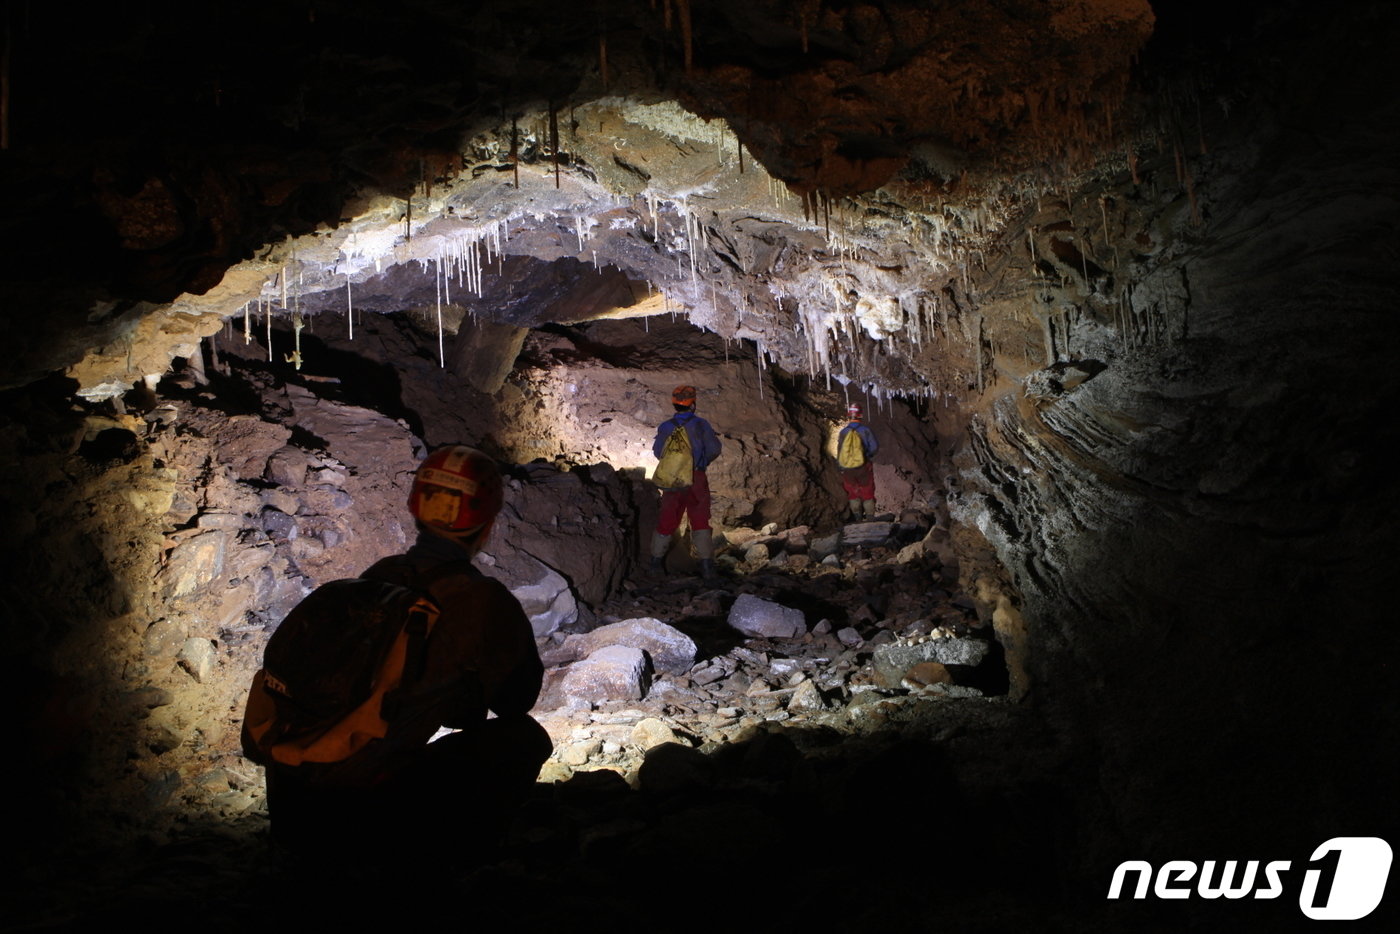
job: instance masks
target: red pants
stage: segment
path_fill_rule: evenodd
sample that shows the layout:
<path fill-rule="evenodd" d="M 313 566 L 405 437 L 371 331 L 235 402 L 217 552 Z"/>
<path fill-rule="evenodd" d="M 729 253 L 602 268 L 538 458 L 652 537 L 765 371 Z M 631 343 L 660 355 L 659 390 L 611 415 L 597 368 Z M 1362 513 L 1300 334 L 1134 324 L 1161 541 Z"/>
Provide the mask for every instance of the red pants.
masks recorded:
<path fill-rule="evenodd" d="M 691 531 L 710 530 L 710 516 L 711 500 L 705 470 L 694 470 L 692 484 L 689 488 L 663 492 L 656 534 L 669 536 L 679 525 L 683 513 L 689 516 Z"/>
<path fill-rule="evenodd" d="M 875 500 L 875 487 L 872 462 L 866 461 L 861 467 L 842 469 L 842 482 L 848 500 Z"/>

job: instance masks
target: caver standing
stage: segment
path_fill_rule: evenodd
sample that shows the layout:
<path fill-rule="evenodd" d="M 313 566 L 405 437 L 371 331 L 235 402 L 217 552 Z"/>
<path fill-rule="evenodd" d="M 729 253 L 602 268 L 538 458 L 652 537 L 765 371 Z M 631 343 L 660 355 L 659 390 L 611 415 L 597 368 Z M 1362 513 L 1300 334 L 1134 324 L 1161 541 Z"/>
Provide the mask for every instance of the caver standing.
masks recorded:
<path fill-rule="evenodd" d="M 837 441 L 838 463 L 841 467 L 842 481 L 848 504 L 847 517 L 852 520 L 872 519 L 876 516 L 875 487 L 872 459 L 879 447 L 876 437 L 869 427 L 862 423 L 862 410 L 859 404 L 851 403 L 847 408 L 848 423 L 839 433 Z"/>
<path fill-rule="evenodd" d="M 672 391 L 672 403 L 676 414 L 658 427 L 652 450 L 659 461 L 655 478 L 663 490 L 659 517 L 651 548 L 651 569 L 658 572 L 662 569 L 671 536 L 679 526 L 683 515 L 688 516 L 695 550 L 700 559 L 702 575 L 706 578 L 714 577 L 714 549 L 710 524 L 710 497 L 706 469 L 720 454 L 722 445 L 708 421 L 695 414 L 696 388 L 682 384 Z M 673 470 L 671 461 L 688 448 L 689 462 L 679 470 Z"/>
<path fill-rule="evenodd" d="M 469 562 L 486 540 L 502 502 L 502 481 L 495 463 L 479 451 L 460 445 L 434 451 L 417 469 L 408 505 L 419 527 L 416 543 L 405 553 L 378 561 L 357 580 L 325 585 L 305 600 L 281 626 L 298 621 L 300 638 L 289 632 L 274 660 L 272 640 L 251 691 L 243 733 L 246 754 L 267 766 L 269 816 L 275 838 L 293 846 L 333 853 L 352 844 L 358 853 L 367 840 L 409 844 L 430 842 L 454 856 L 469 858 L 490 850 L 513 809 L 528 792 L 553 745 L 543 728 L 528 714 L 541 687 L 542 669 L 531 626 L 518 601 L 500 582 L 485 577 Z M 398 657 L 393 689 L 365 702 L 330 727 L 307 731 L 287 726 L 296 716 L 298 694 L 305 700 L 333 674 L 324 670 L 342 649 L 349 612 L 337 604 L 334 587 L 359 595 L 384 593 L 382 600 L 426 598 L 437 614 L 410 639 L 411 622 L 395 625 L 398 641 L 378 658 Z M 316 613 L 341 619 L 329 624 L 299 622 Z M 385 680 L 390 661 L 378 662 L 374 682 Z M 458 731 L 431 741 L 443 726 Z"/>

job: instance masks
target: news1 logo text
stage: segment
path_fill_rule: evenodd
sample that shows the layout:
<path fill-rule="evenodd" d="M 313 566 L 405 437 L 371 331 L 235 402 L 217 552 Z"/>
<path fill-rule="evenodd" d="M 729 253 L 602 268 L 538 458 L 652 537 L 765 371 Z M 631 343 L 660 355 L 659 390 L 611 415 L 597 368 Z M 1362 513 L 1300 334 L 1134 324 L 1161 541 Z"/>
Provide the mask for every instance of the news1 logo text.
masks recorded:
<path fill-rule="evenodd" d="M 1303 869 L 1300 883 L 1290 860 L 1210 861 L 1170 860 L 1155 868 L 1147 861 L 1129 860 L 1116 866 L 1107 897 L 1111 900 L 1127 897 L 1142 900 L 1151 895 L 1161 899 L 1276 899 L 1296 888 L 1299 908 L 1306 917 L 1316 920 L 1358 920 L 1370 914 L 1382 901 L 1392 860 L 1391 846 L 1379 837 L 1335 837 L 1318 846 Z"/>

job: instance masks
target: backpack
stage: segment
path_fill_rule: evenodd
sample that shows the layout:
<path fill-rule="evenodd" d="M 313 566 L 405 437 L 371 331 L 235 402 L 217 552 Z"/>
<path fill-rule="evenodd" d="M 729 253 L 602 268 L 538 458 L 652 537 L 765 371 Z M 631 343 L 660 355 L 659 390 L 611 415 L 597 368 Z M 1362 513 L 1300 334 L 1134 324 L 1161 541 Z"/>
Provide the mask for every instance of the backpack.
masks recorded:
<path fill-rule="evenodd" d="M 840 440 L 837 457 L 839 466 L 846 469 L 861 467 L 866 461 L 862 440 L 858 431 L 852 428 L 847 430 Z"/>
<path fill-rule="evenodd" d="M 299 603 L 275 630 L 264 651 L 263 668 L 255 675 L 247 702 L 242 733 L 244 756 L 264 766 L 343 762 L 385 736 L 400 693 L 422 677 L 426 643 L 439 614 L 438 606 L 423 592 L 383 580 L 358 578 L 329 582 L 316 589 Z M 433 580 L 462 569 L 459 564 L 443 566 L 431 576 Z"/>
<path fill-rule="evenodd" d="M 667 439 L 653 477 L 654 483 L 663 490 L 679 490 L 691 486 L 693 481 L 693 459 L 689 437 L 683 424 L 678 424 Z"/>

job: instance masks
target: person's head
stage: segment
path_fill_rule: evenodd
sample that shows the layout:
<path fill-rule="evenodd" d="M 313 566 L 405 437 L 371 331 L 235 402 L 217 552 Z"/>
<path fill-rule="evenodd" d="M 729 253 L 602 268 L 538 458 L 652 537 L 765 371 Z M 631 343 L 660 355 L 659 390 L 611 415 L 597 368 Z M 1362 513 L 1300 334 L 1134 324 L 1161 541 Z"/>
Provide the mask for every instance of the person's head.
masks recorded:
<path fill-rule="evenodd" d="M 407 506 L 422 529 L 455 542 L 474 552 L 486 539 L 503 499 L 502 480 L 495 462 L 480 451 L 463 445 L 454 445 L 435 450 L 417 468 Z"/>
<path fill-rule="evenodd" d="M 860 405 L 856 403 L 850 403 L 847 408 L 847 415 L 850 420 L 857 421 L 861 420 L 862 416 L 862 409 Z"/>
<path fill-rule="evenodd" d="M 694 386 L 681 385 L 674 388 L 672 395 L 672 404 L 677 412 L 694 410 L 697 392 Z"/>

